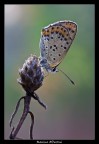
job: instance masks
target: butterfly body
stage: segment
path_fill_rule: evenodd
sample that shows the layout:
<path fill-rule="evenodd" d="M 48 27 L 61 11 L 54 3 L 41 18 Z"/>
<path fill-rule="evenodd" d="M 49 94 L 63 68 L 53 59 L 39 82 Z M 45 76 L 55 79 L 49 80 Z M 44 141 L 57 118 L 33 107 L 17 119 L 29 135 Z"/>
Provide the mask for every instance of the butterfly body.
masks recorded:
<path fill-rule="evenodd" d="M 40 57 L 40 62 L 41 66 L 45 68 L 46 70 L 46 71 L 50 72 L 54 73 L 52 72 L 58 72 L 57 67 L 61 62 L 65 56 L 69 49 L 75 37 L 77 30 L 77 24 L 71 21 L 68 21 L 64 20 L 66 21 L 61 21 L 51 24 L 46 27 L 43 28 L 41 32 L 40 45 L 40 52 L 41 50 Z"/>

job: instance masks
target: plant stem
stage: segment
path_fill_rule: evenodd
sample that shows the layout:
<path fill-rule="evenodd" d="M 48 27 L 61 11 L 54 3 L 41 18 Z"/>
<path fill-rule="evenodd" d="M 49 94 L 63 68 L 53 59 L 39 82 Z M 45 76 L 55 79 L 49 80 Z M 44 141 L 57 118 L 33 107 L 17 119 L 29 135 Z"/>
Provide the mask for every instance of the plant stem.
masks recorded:
<path fill-rule="evenodd" d="M 16 131 L 14 131 L 14 127 L 12 130 L 13 131 L 15 132 L 12 133 L 11 131 L 10 138 L 11 139 L 15 139 L 15 138 L 19 131 L 26 117 L 29 112 L 30 106 L 29 108 L 30 105 L 31 97 L 27 95 L 26 95 L 24 99 L 24 109 L 22 115 L 18 124 L 15 130 Z"/>

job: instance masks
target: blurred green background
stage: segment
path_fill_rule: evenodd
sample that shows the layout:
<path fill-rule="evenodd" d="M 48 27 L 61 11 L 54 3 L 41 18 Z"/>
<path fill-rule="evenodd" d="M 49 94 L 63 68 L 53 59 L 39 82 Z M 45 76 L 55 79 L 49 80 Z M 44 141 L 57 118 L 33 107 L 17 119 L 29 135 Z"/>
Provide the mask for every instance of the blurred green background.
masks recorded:
<path fill-rule="evenodd" d="M 95 25 L 94 18 L 95 14 L 94 13 L 95 9 L 94 5 L 55 5 L 41 5 L 5 5 L 5 94 L 4 101 L 5 99 L 4 118 L 4 131 L 5 139 L 9 139 L 9 135 L 11 130 L 9 126 L 9 120 L 17 102 L 20 97 L 25 95 L 25 93 L 21 87 L 17 82 L 18 76 L 19 78 L 18 69 L 21 68 L 25 60 L 29 57 L 31 53 L 39 56 L 40 54 L 39 44 L 41 29 L 46 26 L 54 22 L 62 20 L 70 20 L 76 22 L 78 26 L 78 31 L 74 41 L 68 53 L 62 62 L 59 66 L 75 83 L 75 86 L 71 84 L 68 80 L 62 73 L 50 74 L 44 79 L 43 86 L 36 91 L 38 95 L 47 105 L 49 109 L 45 110 L 34 100 L 31 101 L 31 110 L 34 114 L 35 118 L 34 129 L 34 139 L 44 139 L 42 140 L 51 139 L 95 139 L 95 85 L 94 80 L 95 55 L 94 57 L 95 50 L 94 43 L 95 31 L 94 27 Z M 18 137 L 25 139 L 29 138 L 30 117 L 28 116 L 19 132 Z M 23 108 L 23 103 L 22 101 L 19 110 L 13 122 L 13 125 L 16 125 L 21 115 Z"/>

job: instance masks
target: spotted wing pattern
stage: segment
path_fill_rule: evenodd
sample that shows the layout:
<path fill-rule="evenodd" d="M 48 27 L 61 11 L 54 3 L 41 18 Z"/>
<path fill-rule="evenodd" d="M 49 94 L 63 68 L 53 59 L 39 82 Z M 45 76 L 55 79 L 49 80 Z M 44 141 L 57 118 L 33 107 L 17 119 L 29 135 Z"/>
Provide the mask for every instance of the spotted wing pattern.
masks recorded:
<path fill-rule="evenodd" d="M 48 63 L 49 65 L 50 63 L 50 67 L 56 67 L 62 60 L 65 56 L 71 45 L 73 41 L 77 31 L 77 26 L 74 22 L 68 21 L 61 21 L 54 23 L 48 26 L 43 28 L 41 32 L 40 46 L 41 52 L 41 58 L 46 58 Z"/>

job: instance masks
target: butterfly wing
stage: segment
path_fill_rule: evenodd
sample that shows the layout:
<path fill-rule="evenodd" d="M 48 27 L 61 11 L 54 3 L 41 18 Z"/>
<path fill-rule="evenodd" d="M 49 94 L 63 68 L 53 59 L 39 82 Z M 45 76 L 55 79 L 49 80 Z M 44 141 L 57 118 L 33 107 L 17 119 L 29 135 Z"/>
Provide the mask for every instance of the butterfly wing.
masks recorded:
<path fill-rule="evenodd" d="M 65 56 L 71 45 L 76 33 L 77 29 L 77 25 L 75 23 L 68 21 L 59 21 L 61 22 L 57 22 L 50 25 L 44 28 L 43 29 L 41 33 L 40 45 L 41 53 L 41 57 L 46 58 L 48 62 L 49 65 L 50 63 L 50 67 L 56 67 L 62 60 Z"/>

